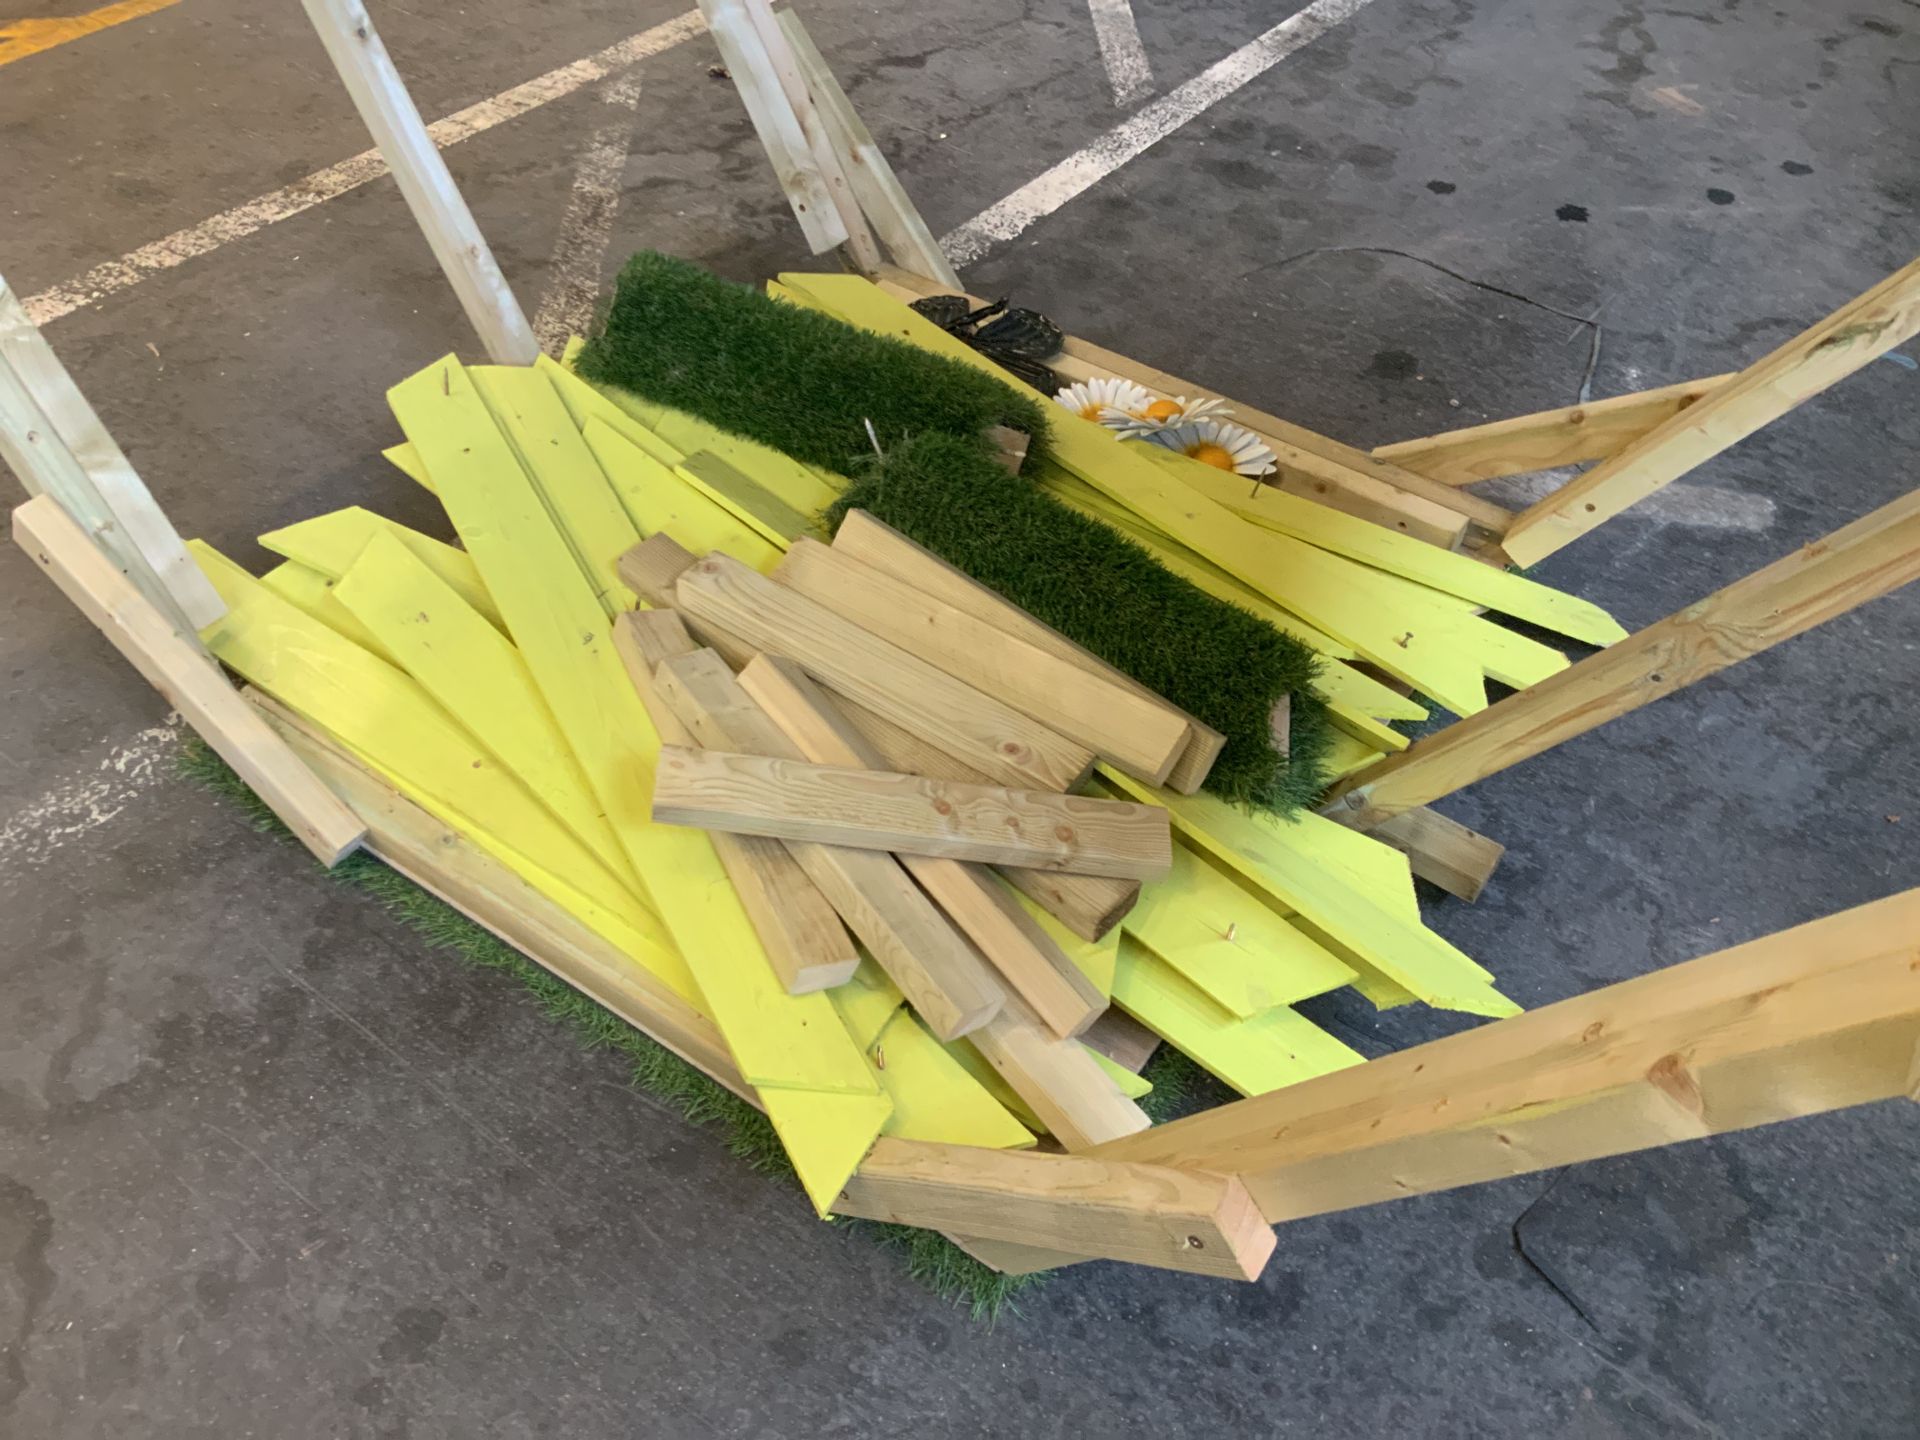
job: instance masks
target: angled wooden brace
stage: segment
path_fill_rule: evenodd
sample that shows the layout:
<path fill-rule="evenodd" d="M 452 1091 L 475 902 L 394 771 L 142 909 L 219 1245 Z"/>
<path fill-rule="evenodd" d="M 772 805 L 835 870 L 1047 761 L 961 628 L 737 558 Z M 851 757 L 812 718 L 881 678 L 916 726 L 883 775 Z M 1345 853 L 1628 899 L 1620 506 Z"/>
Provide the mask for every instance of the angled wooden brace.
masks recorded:
<path fill-rule="evenodd" d="M 1915 491 L 1608 648 L 1349 777 L 1332 788 L 1321 813 L 1365 831 L 1537 754 L 1888 593 L 1920 575 L 1920 491 Z"/>

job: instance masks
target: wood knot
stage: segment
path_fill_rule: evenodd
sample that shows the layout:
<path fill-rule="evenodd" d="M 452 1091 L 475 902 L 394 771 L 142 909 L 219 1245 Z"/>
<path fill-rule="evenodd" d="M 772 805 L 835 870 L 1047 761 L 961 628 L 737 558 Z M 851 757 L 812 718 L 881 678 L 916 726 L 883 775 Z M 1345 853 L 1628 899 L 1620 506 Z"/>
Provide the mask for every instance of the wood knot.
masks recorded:
<path fill-rule="evenodd" d="M 1606 1026 L 1604 1021 L 1595 1021 L 1586 1027 L 1581 1034 L 1582 1043 L 1591 1043 L 1599 1038 L 1605 1032 Z"/>

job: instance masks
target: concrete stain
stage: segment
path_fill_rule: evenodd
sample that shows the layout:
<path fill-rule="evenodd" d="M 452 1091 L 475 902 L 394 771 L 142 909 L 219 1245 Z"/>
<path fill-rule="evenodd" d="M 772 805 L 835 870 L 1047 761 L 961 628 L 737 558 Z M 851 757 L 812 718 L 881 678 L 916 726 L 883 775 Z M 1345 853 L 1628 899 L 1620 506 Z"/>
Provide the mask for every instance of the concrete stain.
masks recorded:
<path fill-rule="evenodd" d="M 1570 203 L 1559 205 L 1555 211 L 1556 218 L 1564 222 L 1586 223 L 1589 219 L 1589 210 L 1586 206 Z"/>

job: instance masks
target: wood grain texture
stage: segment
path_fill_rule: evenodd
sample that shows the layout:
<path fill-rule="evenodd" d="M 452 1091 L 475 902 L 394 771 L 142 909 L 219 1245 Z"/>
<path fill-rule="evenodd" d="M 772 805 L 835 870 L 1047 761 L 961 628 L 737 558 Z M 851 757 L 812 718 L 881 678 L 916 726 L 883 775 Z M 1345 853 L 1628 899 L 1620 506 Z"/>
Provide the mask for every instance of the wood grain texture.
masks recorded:
<path fill-rule="evenodd" d="M 1904 585 L 1920 574 L 1920 491 L 1913 492 L 1567 669 L 1341 782 L 1330 791 L 1322 813 L 1361 830 L 1462 788 L 1719 671 Z"/>
<path fill-rule="evenodd" d="M 1911 337 L 1920 327 L 1920 263 L 1917 259 L 1649 432 L 1519 514 L 1500 541 L 1505 554 L 1519 565 L 1531 566 Z"/>
<path fill-rule="evenodd" d="M 677 606 L 694 621 L 716 624 L 756 649 L 789 656 L 823 681 L 1002 784 L 1063 792 L 1083 780 L 1093 764 L 1092 752 L 854 624 L 724 556 L 708 556 L 681 574 L 675 588 Z"/>
<path fill-rule="evenodd" d="M 1609 457 L 1735 377 L 1718 375 L 1463 428 L 1373 448 L 1372 456 L 1450 486 L 1463 486 L 1506 476 L 1588 463 Z"/>
<path fill-rule="evenodd" d="M 322 863 L 330 867 L 360 845 L 365 827 L 240 696 L 217 666 L 197 645 L 180 636 L 174 623 L 114 565 L 51 494 L 40 495 L 13 510 L 12 526 L 14 541 L 207 743 L 211 745 Z"/>
<path fill-rule="evenodd" d="M 1167 814 L 1157 806 L 933 780 L 925 777 L 667 746 L 660 751 L 651 815 L 661 823 L 782 839 L 816 840 L 837 845 L 1145 880 L 1165 874 L 1172 861 Z"/>
<path fill-rule="evenodd" d="M 1100 1149 L 1102 1155 L 1185 1168 L 1230 1170 L 1242 1176 L 1269 1221 L 1292 1219 L 1755 1126 L 1903 1094 L 1920 1028 L 1920 889 L 1908 892 L 1277 1092 L 1184 1119 Z"/>
<path fill-rule="evenodd" d="M 1198 791 L 1225 744 L 1225 736 L 1151 691 L 865 511 L 848 511 L 834 536 L 832 548 L 914 587 L 921 593 L 1081 669 L 1150 699 L 1187 723 L 1188 737 L 1162 783 L 1185 794 Z"/>
<path fill-rule="evenodd" d="M 1275 1237 L 1242 1185 L 1232 1178 L 1077 1157 L 935 1145 L 882 1138 L 834 1205 L 837 1212 L 1047 1249 L 1051 1248 L 1223 1278 L 1256 1279 L 1275 1246 Z"/>
<path fill-rule="evenodd" d="M 1414 874 L 1469 902 L 1478 900 L 1506 852 L 1504 845 L 1424 806 L 1402 813 L 1371 827 L 1368 833 L 1409 857 Z"/>
<path fill-rule="evenodd" d="M 1152 1122 L 1138 1104 L 1125 1096 L 1089 1050 L 1077 1040 L 1059 1038 L 1047 1030 L 1017 997 L 1010 996 L 1000 1015 L 970 1036 L 969 1041 L 1066 1150 L 1079 1153 L 1107 1141 L 1147 1129 Z"/>
<path fill-rule="evenodd" d="M 771 578 L 859 626 L 895 644 L 984 693 L 992 695 L 1147 782 L 1161 784 L 1188 743 L 1189 731 L 1185 717 L 1160 700 L 1038 647 L 932 595 L 920 587 L 819 542 L 804 538 L 795 541 Z"/>

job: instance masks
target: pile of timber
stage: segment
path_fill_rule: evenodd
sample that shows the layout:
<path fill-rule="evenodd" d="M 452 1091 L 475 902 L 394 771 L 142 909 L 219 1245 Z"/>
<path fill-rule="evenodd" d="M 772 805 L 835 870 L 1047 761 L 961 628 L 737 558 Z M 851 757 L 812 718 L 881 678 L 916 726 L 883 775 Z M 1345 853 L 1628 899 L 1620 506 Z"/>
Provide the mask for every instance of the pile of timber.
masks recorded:
<path fill-rule="evenodd" d="M 390 390 L 405 440 L 385 454 L 437 497 L 460 544 L 449 545 L 362 508 L 324 513 L 260 537 L 284 562 L 257 578 L 201 543 L 190 547 L 229 610 L 203 637 L 279 731 L 366 814 L 421 816 L 501 882 L 479 918 L 510 938 L 590 935 L 546 962 L 767 1111 L 818 1209 L 858 1210 L 846 1183 L 880 1137 L 1008 1150 L 1047 1145 L 1083 1152 L 1148 1127 L 1139 1072 L 1157 1044 L 1174 1045 L 1241 1095 L 1264 1094 L 1362 1061 L 1294 1007 L 1345 985 L 1380 1007 L 1419 1002 L 1493 1017 L 1515 1012 L 1485 969 L 1423 925 L 1407 857 L 1384 842 L 1312 814 L 1286 819 L 1232 807 L 1202 788 L 1220 736 L 867 514 L 852 512 L 828 543 L 809 529 L 843 482 L 684 414 L 588 384 L 561 364 L 470 368 L 447 356 Z M 1207 570 L 1222 538 L 1311 549 L 1336 569 L 1284 567 L 1296 610 L 1260 598 L 1295 634 L 1318 634 L 1303 614 L 1351 582 L 1367 606 L 1436 615 L 1483 660 L 1496 653 L 1470 600 L 1387 569 L 1395 543 L 1419 548 L 1415 569 L 1480 591 L 1507 577 L 1475 561 L 1319 506 L 1272 523 L 1235 513 L 1239 486 L 1209 505 L 1204 486 L 1098 431 L 1100 445 L 1069 438 L 1051 485 L 1078 478 L 1106 507 L 1192 481 L 1188 511 L 1222 517 L 1201 534 L 1143 500 L 1131 518 L 1168 556 L 1184 543 Z M 1422 711 L 1326 633 L 1331 686 L 1368 761 L 1400 742 L 1382 720 Z M 788 276 L 784 286 L 876 322 L 906 308 L 867 281 Z M 401 865 L 426 846 L 409 819 L 380 850 Z M 1357 524 L 1390 542 L 1370 566 L 1345 555 Z M 1554 591 L 1499 590 L 1500 603 L 1552 610 Z"/>

